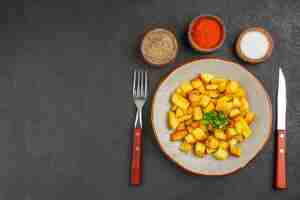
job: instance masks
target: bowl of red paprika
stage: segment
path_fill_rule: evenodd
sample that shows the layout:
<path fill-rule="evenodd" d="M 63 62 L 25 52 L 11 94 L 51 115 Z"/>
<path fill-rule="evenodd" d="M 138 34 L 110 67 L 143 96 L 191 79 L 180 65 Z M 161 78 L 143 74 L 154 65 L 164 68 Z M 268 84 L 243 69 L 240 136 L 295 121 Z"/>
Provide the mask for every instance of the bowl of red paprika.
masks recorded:
<path fill-rule="evenodd" d="M 223 44 L 226 36 L 225 29 L 224 25 L 222 21 L 219 17 L 212 15 L 202 15 L 193 19 L 189 26 L 188 31 L 188 38 L 191 45 L 196 51 L 207 53 L 214 51 L 220 48 Z"/>

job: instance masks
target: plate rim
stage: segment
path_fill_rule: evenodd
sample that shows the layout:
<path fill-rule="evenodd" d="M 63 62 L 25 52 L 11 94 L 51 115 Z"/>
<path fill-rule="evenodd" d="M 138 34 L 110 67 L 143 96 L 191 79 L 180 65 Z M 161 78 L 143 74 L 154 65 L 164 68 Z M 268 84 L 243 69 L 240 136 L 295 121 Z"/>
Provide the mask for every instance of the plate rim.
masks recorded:
<path fill-rule="evenodd" d="M 175 163 L 177 167 L 178 167 L 184 171 L 189 173 L 193 175 L 202 176 L 225 176 L 230 175 L 237 172 L 246 167 L 254 160 L 263 149 L 265 147 L 271 136 L 273 124 L 273 108 L 271 99 L 269 94 L 264 86 L 258 78 L 247 69 L 240 64 L 236 62 L 231 61 L 228 59 L 216 57 L 200 57 L 196 58 L 190 59 L 186 61 L 175 66 L 166 76 L 161 79 L 158 85 L 155 90 L 151 103 L 151 114 L 150 118 L 154 136 L 156 141 L 159 146 L 160 149 L 166 157 L 174 163 Z M 245 164 L 244 165 L 225 173 L 216 173 L 210 174 L 208 173 L 196 172 L 187 168 L 172 158 L 171 157 L 164 149 L 158 138 L 158 133 L 155 128 L 154 125 L 153 115 L 154 104 L 157 94 L 158 90 L 161 86 L 167 79 L 170 76 L 176 71 L 180 68 L 188 64 L 196 61 L 200 61 L 201 60 L 216 60 L 229 63 L 234 64 L 242 70 L 243 70 L 251 76 L 258 84 L 265 93 L 267 97 L 267 103 L 269 108 L 269 112 L 268 114 L 270 118 L 270 121 L 268 125 L 268 133 L 267 137 L 263 143 L 259 148 L 256 154 Z"/>

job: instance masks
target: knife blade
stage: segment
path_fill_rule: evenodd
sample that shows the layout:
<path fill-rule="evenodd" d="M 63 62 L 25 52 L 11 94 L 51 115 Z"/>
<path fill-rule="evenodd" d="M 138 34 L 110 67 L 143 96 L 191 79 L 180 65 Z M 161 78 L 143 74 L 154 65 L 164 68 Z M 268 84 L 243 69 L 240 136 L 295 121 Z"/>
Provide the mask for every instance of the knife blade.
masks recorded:
<path fill-rule="evenodd" d="M 286 82 L 285 77 L 281 68 L 279 70 L 278 93 L 277 96 L 277 130 L 285 130 L 286 128 L 286 105 L 287 101 L 286 90 Z"/>
<path fill-rule="evenodd" d="M 283 72 L 281 68 L 280 67 L 279 72 L 278 88 L 277 101 L 277 138 L 276 143 L 277 141 L 276 150 L 276 173 L 275 187 L 278 189 L 286 189 L 287 187 L 286 166 L 286 107 L 287 103 L 286 86 L 286 80 Z"/>

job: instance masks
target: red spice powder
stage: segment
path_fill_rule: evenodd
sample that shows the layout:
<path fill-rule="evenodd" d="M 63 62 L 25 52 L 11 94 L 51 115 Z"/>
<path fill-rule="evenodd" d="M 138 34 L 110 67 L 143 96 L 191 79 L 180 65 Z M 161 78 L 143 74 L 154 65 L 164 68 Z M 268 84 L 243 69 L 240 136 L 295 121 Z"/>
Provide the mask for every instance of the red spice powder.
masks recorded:
<path fill-rule="evenodd" d="M 193 24 L 191 33 L 193 41 L 201 48 L 209 49 L 212 48 L 216 47 L 221 41 L 224 33 L 221 24 L 216 20 L 212 18 L 200 18 Z"/>

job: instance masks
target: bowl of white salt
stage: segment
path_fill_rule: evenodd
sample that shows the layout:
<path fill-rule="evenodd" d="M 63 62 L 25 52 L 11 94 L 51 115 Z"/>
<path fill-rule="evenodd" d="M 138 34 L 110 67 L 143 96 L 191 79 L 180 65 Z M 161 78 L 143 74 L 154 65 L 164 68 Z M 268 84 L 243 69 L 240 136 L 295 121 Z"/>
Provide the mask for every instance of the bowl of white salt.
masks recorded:
<path fill-rule="evenodd" d="M 264 28 L 258 27 L 252 27 L 242 31 L 237 40 L 236 45 L 236 50 L 237 54 L 243 61 L 248 62 L 253 64 L 260 63 L 265 61 L 271 56 L 273 48 L 273 41 L 271 36 L 268 31 L 267 32 Z"/>

